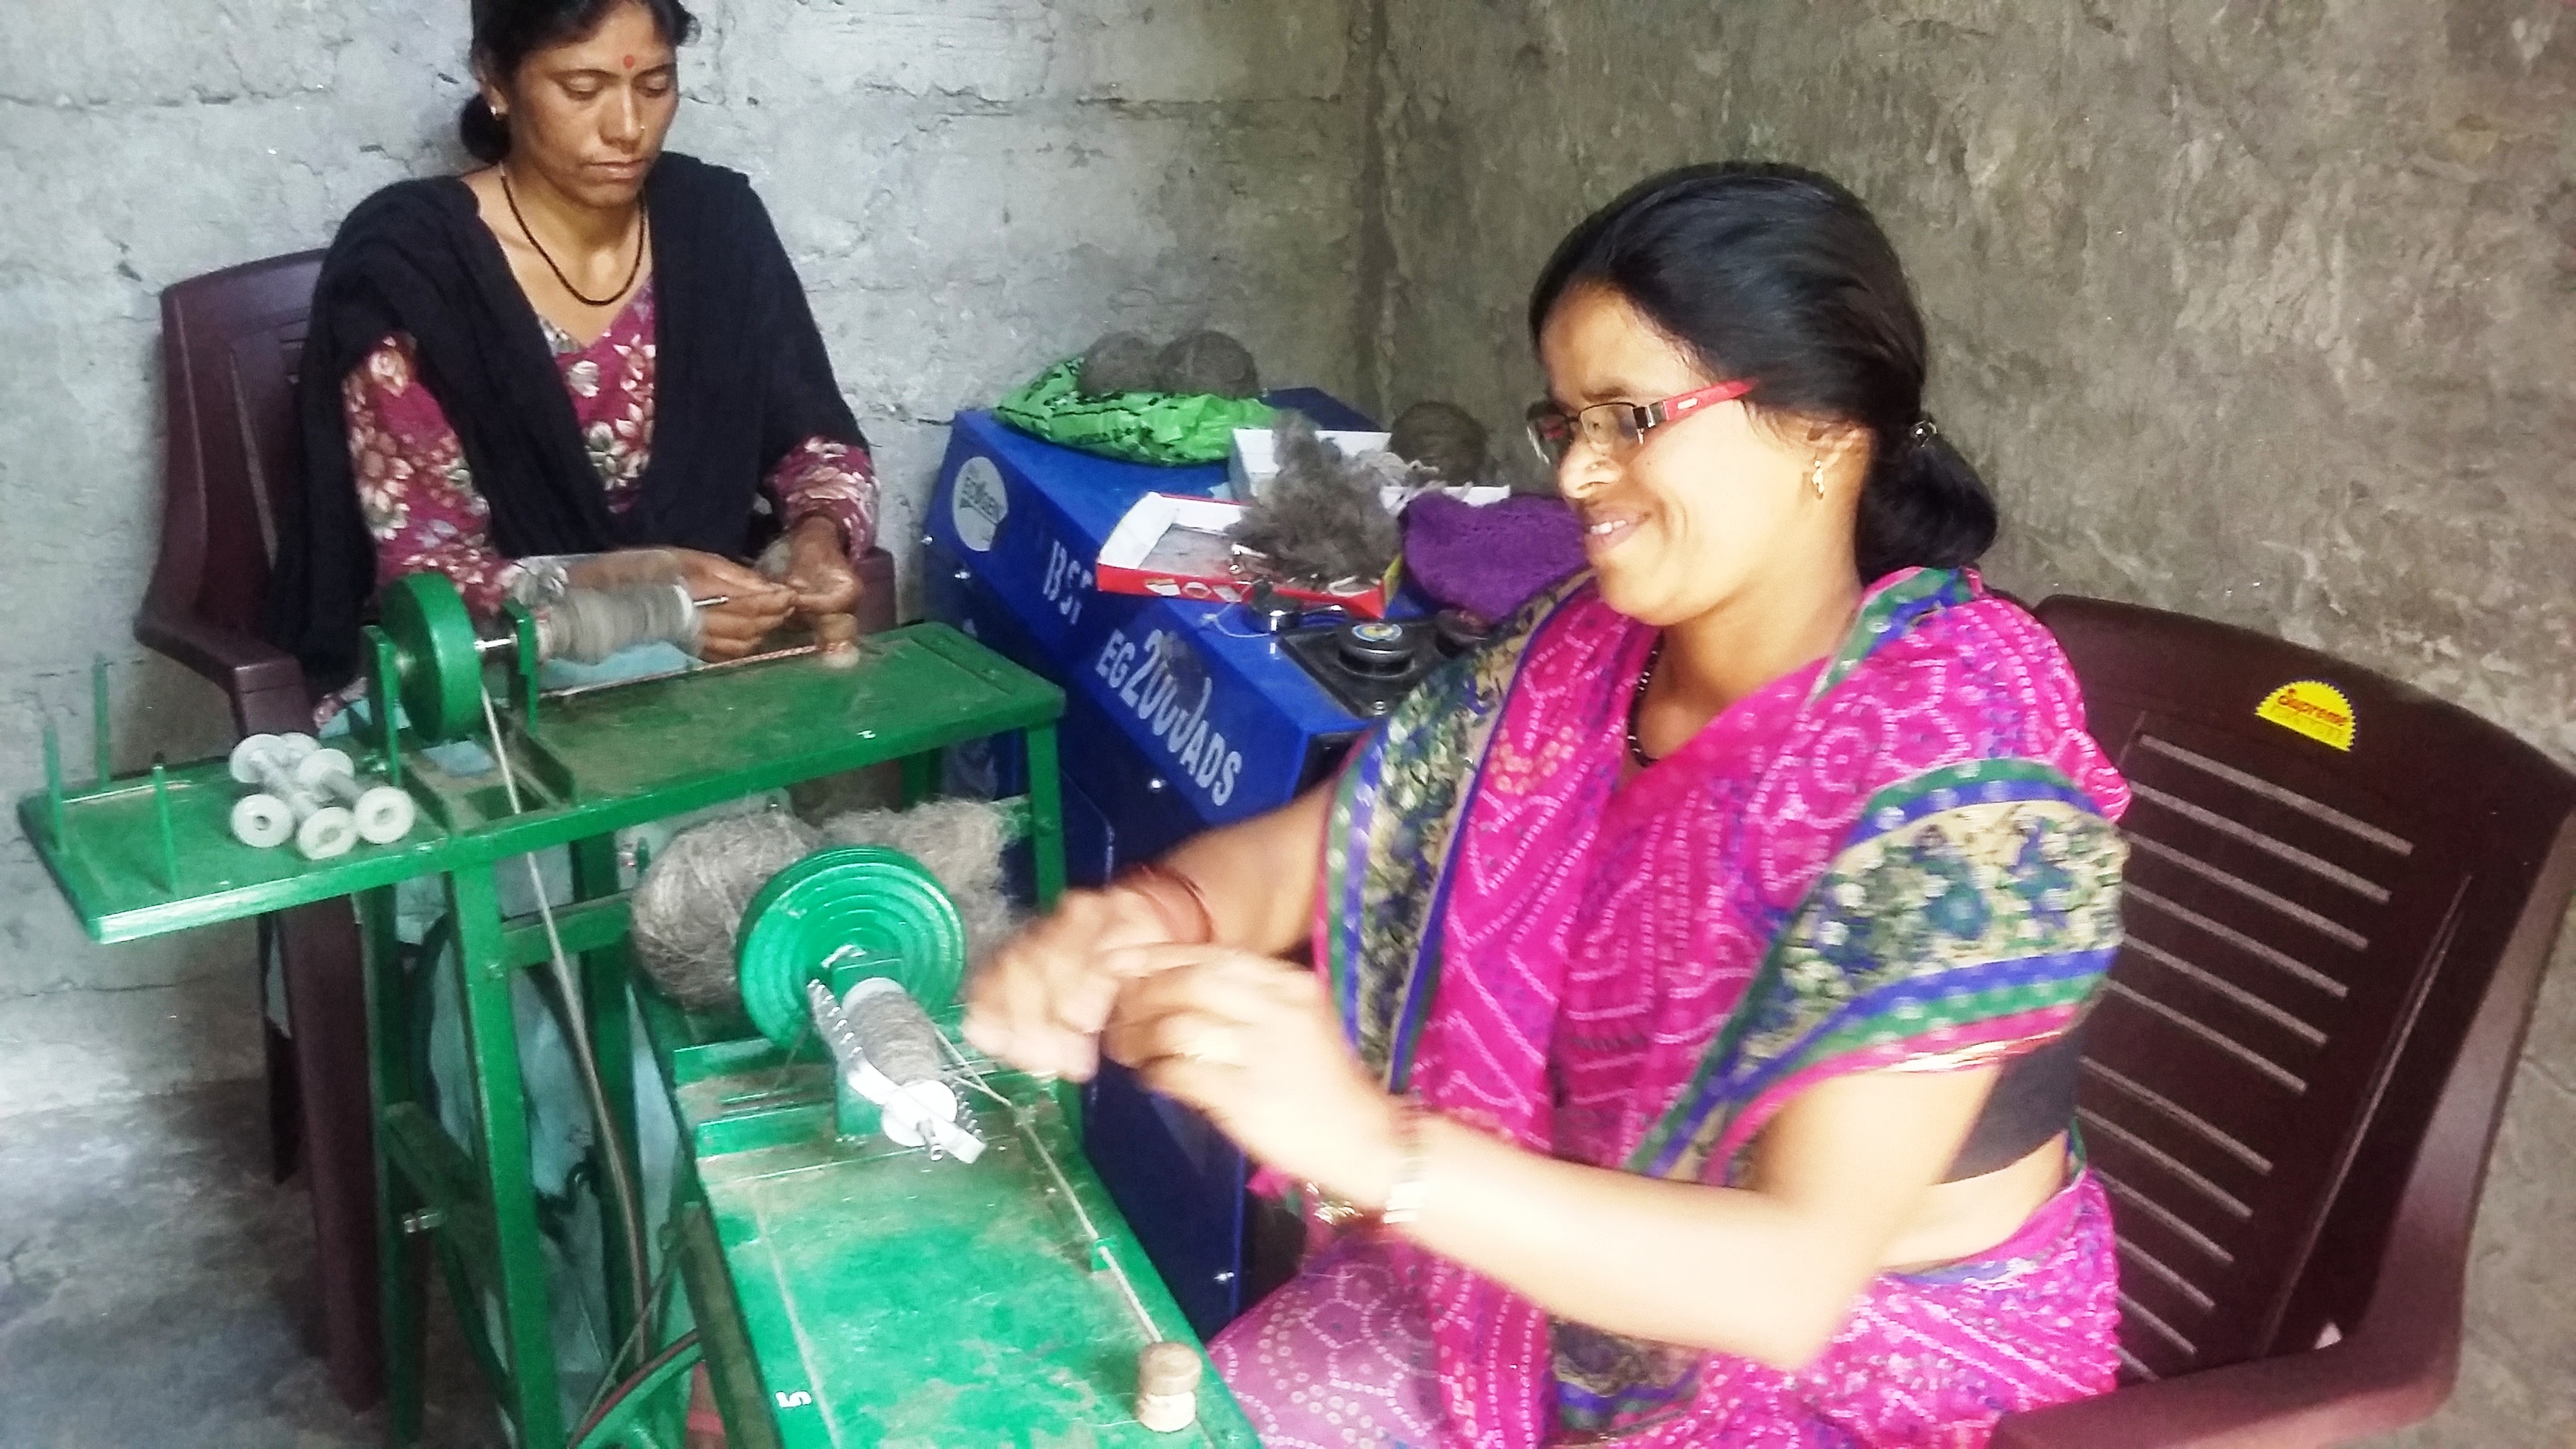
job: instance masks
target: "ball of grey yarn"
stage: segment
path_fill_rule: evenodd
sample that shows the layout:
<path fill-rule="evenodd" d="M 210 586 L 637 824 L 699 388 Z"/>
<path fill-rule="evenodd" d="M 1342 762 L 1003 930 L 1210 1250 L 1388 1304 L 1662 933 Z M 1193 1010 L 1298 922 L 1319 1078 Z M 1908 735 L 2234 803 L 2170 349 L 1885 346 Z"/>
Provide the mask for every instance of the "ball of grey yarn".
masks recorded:
<path fill-rule="evenodd" d="M 1442 485 L 1455 486 L 1482 481 L 1490 466 L 1489 435 L 1484 425 L 1466 410 L 1446 402 L 1422 401 L 1406 409 L 1393 424 L 1387 449 L 1425 472 Z"/>
<path fill-rule="evenodd" d="M 1076 377 L 1076 390 L 1085 397 L 1098 398 L 1138 392 L 1163 391 L 1161 351 L 1145 338 L 1132 332 L 1114 332 L 1101 337 L 1084 355 Z"/>
<path fill-rule="evenodd" d="M 1257 397 L 1261 390 L 1257 367 L 1250 351 L 1240 342 L 1224 332 L 1205 330 L 1179 337 L 1163 350 L 1160 361 L 1164 390 L 1180 394 L 1207 394 L 1239 399 Z"/>
<path fill-rule="evenodd" d="M 663 993 L 686 1008 L 702 1010 L 739 1005 L 740 991 L 735 956 L 737 936 L 747 904 L 772 877 L 819 846 L 822 834 L 790 815 L 768 812 L 708 822 L 680 833 L 647 869 L 632 896 L 630 936 L 643 971 Z"/>

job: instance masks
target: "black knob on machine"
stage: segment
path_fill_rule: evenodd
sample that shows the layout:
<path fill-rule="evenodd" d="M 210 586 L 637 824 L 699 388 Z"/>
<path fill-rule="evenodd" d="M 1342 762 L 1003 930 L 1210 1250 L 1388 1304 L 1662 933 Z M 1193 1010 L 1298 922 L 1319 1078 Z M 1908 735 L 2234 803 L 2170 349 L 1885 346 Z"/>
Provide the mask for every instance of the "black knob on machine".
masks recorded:
<path fill-rule="evenodd" d="M 1435 644 L 1443 657 L 1453 657 L 1481 645 L 1490 636 L 1491 630 L 1482 620 L 1461 610 L 1451 609 L 1440 612 L 1436 617 L 1434 627 Z"/>
<path fill-rule="evenodd" d="M 1244 607 L 1252 614 L 1256 628 L 1262 632 L 1275 635 L 1284 633 L 1302 622 L 1304 610 L 1298 602 L 1281 594 L 1266 581 L 1254 584 Z"/>
<path fill-rule="evenodd" d="M 1345 626 L 1340 630 L 1336 643 L 1336 652 L 1341 663 L 1355 672 L 1373 675 L 1397 675 L 1406 672 L 1414 663 L 1414 644 L 1407 630 L 1400 625 L 1384 621 L 1360 621 Z"/>

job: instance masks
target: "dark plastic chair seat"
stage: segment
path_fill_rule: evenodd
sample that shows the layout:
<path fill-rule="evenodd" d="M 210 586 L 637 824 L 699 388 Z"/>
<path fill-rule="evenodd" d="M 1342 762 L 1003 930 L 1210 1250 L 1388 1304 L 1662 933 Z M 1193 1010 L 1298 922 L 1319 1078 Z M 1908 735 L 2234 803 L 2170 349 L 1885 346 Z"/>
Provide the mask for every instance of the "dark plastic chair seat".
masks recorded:
<path fill-rule="evenodd" d="M 298 522 L 303 478 L 294 393 L 321 252 L 308 252 L 251 263 L 191 279 L 164 291 L 162 349 L 167 423 L 164 523 L 156 567 L 134 629 L 137 639 L 223 688 L 242 734 L 309 730 L 315 698 L 296 660 L 260 637 L 276 539 Z M 371 1112 L 360 945 L 353 910 L 333 901 L 262 919 L 261 960 L 276 952 L 284 980 L 291 1037 L 268 1032 L 269 1103 L 277 1174 L 283 1178 L 301 1156 L 314 1209 L 323 1333 L 334 1388 L 355 1408 L 371 1405 L 383 1394 Z M 893 561 L 880 548 L 863 559 L 859 627 L 877 633 L 895 622 Z"/>
<path fill-rule="evenodd" d="M 2124 1387 L 2104 1398 L 2004 1419 L 1997 1446 L 2327 1445 L 2387 1431 L 2426 1417 L 2448 1396 L 2458 1365 L 2467 1254 L 2485 1166 L 2544 969 L 2576 883 L 2576 779 L 2518 738 L 2460 708 L 2328 656 L 2242 629 L 2150 609 L 2062 596 L 2038 608 L 2080 675 L 2093 730 L 2133 782 L 2125 945 L 2090 1024 L 2079 1117 L 2085 1145 L 2113 1200 L 2120 1255 Z M 2278 688 L 2301 680 L 2331 685 L 2348 705 L 2348 750 L 2257 715 Z M 2273 710 L 2333 735 L 2331 696 Z"/>

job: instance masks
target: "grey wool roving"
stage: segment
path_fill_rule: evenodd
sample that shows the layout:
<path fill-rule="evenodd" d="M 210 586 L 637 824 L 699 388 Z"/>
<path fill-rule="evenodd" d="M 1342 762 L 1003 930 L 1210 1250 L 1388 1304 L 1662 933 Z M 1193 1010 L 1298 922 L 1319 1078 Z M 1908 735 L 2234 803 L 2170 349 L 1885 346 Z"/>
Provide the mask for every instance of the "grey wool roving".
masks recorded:
<path fill-rule="evenodd" d="M 1161 351 L 1160 366 L 1164 390 L 1175 394 L 1196 395 L 1203 394 L 1242 399 L 1258 397 L 1261 390 L 1257 366 L 1251 353 L 1241 342 L 1224 332 L 1204 330 L 1180 337 Z"/>
<path fill-rule="evenodd" d="M 988 801 L 936 801 L 906 811 L 866 810 L 835 816 L 818 829 L 783 813 L 769 812 L 712 821 L 678 833 L 648 868 L 633 894 L 631 935 L 643 971 L 664 994 L 693 1011 L 740 1005 L 736 950 L 743 914 L 751 900 L 778 872 L 825 845 L 879 845 L 902 851 L 930 870 L 956 904 L 966 930 L 970 962 L 977 962 L 1015 930 L 1018 921 L 1002 889 L 1002 813 Z"/>
<path fill-rule="evenodd" d="M 1482 482 L 1490 466 L 1489 435 L 1482 423 L 1463 409 L 1445 402 L 1422 401 L 1406 409 L 1393 423 L 1387 450 L 1411 463 L 1439 486 L 1459 486 Z"/>
<path fill-rule="evenodd" d="M 909 855 L 929 869 L 956 903 L 967 932 L 970 964 L 978 962 L 1009 936 L 1019 922 L 1003 891 L 1001 859 L 1004 832 L 1001 813 L 993 803 L 973 800 L 942 800 L 923 803 L 905 811 L 877 810 L 854 811 L 826 821 L 822 831 L 832 844 L 887 846 Z"/>
<path fill-rule="evenodd" d="M 1083 397 L 1097 399 L 1127 394 L 1211 395 L 1240 399 L 1258 397 L 1261 390 L 1257 364 L 1249 350 L 1238 339 L 1219 331 L 1201 329 L 1160 347 L 1132 331 L 1102 335 L 1082 356 L 1075 380 L 1076 391 Z"/>
<path fill-rule="evenodd" d="M 1291 580 L 1327 585 L 1346 580 L 1375 580 L 1395 559 L 1401 542 L 1397 523 L 1379 496 L 1382 485 L 1404 481 L 1370 458 L 1401 468 L 1377 453 L 1352 460 L 1318 434 L 1311 420 L 1293 411 L 1281 411 L 1274 429 L 1279 470 L 1228 533 L 1233 542 L 1266 556 L 1275 572 Z"/>

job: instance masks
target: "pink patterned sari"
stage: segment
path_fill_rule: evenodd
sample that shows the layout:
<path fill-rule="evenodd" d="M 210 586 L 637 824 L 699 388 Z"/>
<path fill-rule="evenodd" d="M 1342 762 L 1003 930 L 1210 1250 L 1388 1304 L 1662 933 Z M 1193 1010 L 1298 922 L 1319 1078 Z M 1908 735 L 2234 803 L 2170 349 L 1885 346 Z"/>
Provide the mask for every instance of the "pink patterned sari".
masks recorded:
<path fill-rule="evenodd" d="M 2085 731 L 2077 686 L 2045 631 L 1966 572 L 1906 571 L 1873 587 L 1842 650 L 1739 701 L 1676 753 L 1622 782 L 1625 717 L 1653 632 L 1613 611 L 1580 579 L 1533 605 L 1509 637 L 1428 681 L 1348 767 L 1336 792 L 1315 945 L 1357 1051 L 1387 1084 L 1466 1124 L 1566 1160 L 1715 1185 L 1734 1181 L 1760 1128 L 1807 1086 L 1855 1070 L 1963 1068 L 1998 1061 L 2062 1035 L 2084 1009 L 2115 951 L 2124 784 Z M 1980 1445 L 1999 1414 L 2109 1389 L 2116 1317 L 2111 1231 L 2099 1188 L 2081 1171 L 2008 1241 L 1969 1263 L 1875 1280 L 1825 1354 L 1797 1374 L 1558 1321 L 1498 1284 L 1392 1237 L 1346 1238 L 1218 1339 L 1215 1360 L 1271 1444 L 1533 1445 L 1610 1439 L 1642 1445 Z"/>

